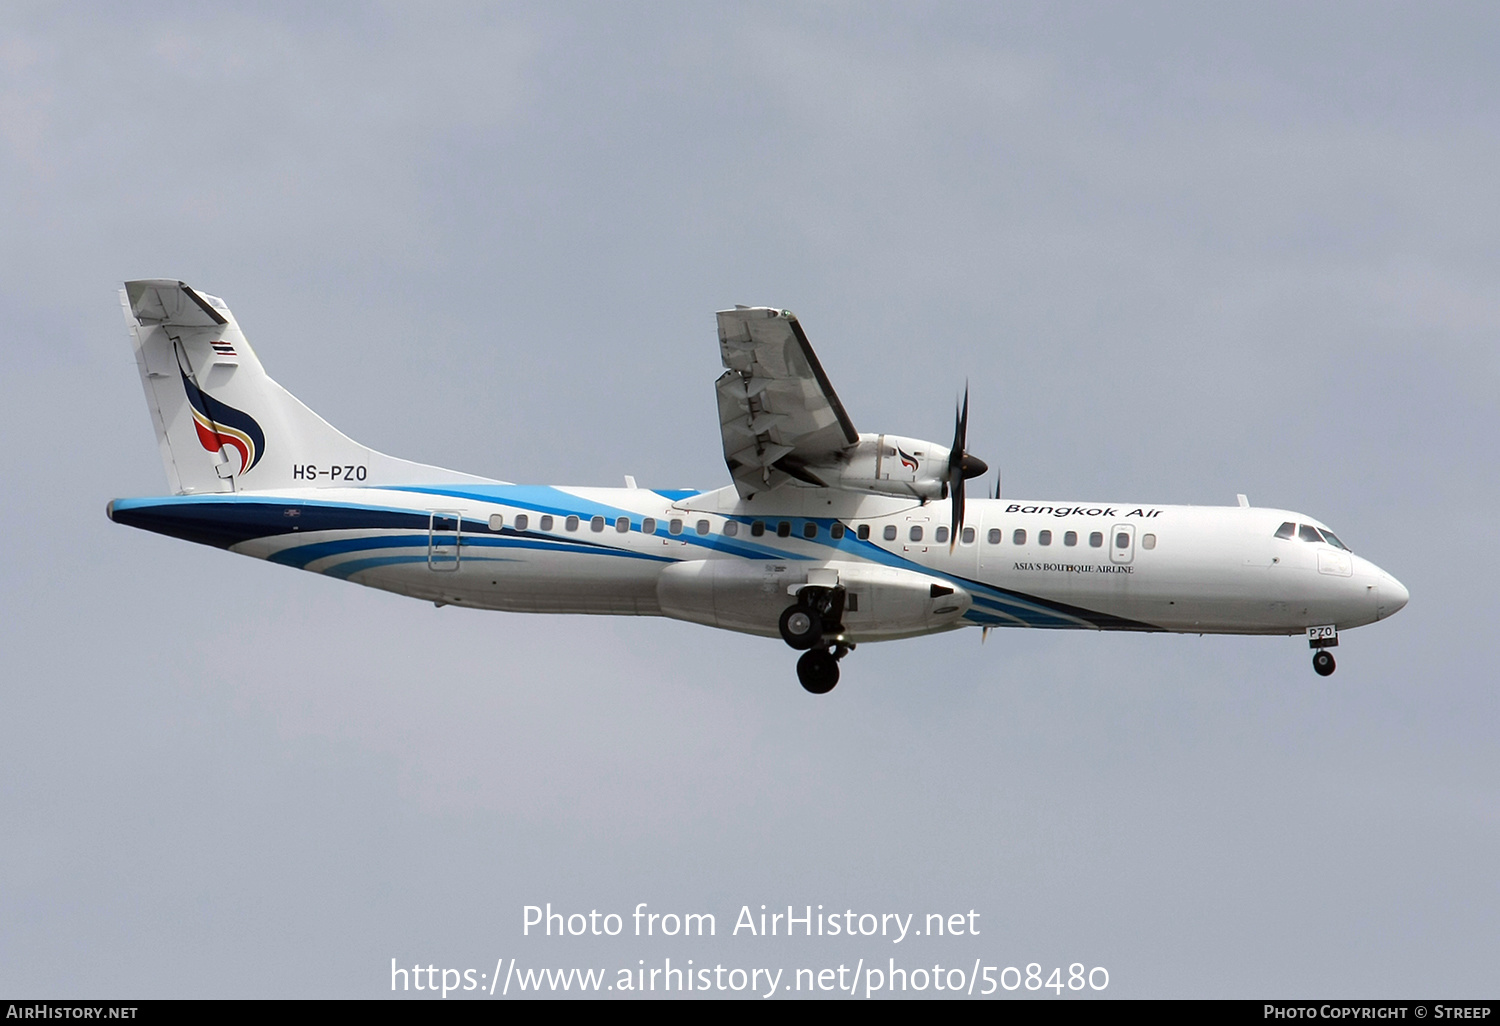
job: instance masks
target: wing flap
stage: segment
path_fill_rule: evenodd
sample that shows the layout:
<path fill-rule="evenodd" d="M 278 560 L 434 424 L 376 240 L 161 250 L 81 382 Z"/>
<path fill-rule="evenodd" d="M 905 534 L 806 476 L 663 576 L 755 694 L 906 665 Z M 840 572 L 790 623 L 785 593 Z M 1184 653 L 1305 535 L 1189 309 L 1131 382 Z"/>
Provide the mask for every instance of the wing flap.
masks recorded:
<path fill-rule="evenodd" d="M 742 496 L 797 480 L 818 485 L 822 482 L 808 468 L 833 462 L 844 449 L 857 443 L 859 437 L 794 315 L 789 311 L 767 308 L 738 307 L 717 314 L 721 356 L 726 372 L 716 381 L 725 459 Z"/>

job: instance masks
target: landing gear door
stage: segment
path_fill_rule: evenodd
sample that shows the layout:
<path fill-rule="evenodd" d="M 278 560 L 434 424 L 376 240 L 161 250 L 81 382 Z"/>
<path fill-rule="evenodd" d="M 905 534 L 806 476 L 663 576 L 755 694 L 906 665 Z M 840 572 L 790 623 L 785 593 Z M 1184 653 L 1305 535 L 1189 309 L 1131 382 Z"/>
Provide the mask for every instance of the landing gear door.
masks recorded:
<path fill-rule="evenodd" d="M 1126 524 L 1118 524 L 1111 529 L 1110 542 L 1110 557 L 1112 562 L 1118 564 L 1130 564 L 1133 559 L 1135 536 L 1135 526 Z"/>
<path fill-rule="evenodd" d="M 431 570 L 439 572 L 450 572 L 458 570 L 460 558 L 461 513 L 455 511 L 440 510 L 431 512 L 430 518 L 428 564 Z"/>

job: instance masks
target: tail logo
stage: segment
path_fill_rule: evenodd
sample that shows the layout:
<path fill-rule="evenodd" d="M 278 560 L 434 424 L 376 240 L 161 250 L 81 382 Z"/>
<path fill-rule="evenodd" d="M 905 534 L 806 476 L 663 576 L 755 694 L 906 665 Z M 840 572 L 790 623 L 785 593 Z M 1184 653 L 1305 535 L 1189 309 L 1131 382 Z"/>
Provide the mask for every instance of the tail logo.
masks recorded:
<path fill-rule="evenodd" d="M 211 397 L 194 383 L 179 367 L 185 391 L 192 409 L 197 436 L 204 449 L 212 453 L 219 453 L 225 445 L 234 448 L 240 457 L 240 475 L 254 468 L 264 455 L 265 441 L 263 431 L 255 419 L 248 414 Z"/>

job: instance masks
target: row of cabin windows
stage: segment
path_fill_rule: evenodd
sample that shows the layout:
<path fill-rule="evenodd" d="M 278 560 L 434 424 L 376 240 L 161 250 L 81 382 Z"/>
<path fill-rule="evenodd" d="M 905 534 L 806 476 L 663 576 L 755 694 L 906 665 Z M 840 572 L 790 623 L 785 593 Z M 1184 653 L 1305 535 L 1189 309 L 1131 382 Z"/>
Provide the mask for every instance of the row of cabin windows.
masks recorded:
<path fill-rule="evenodd" d="M 645 517 L 641 525 L 642 534 L 662 534 L 661 527 L 665 526 L 665 533 L 676 536 L 683 533 L 685 524 L 679 517 L 660 523 L 656 518 Z M 800 535 L 809 540 L 818 537 L 819 527 L 815 521 L 805 521 Z M 603 532 L 610 523 L 604 516 L 595 516 L 588 521 L 590 530 L 596 533 Z M 791 537 L 793 524 L 789 521 L 781 521 L 775 524 L 775 536 L 783 538 Z M 614 518 L 612 525 L 616 533 L 628 533 L 631 525 L 628 516 Z M 933 543 L 944 544 L 949 541 L 949 527 L 937 526 L 933 533 Z M 761 537 L 767 532 L 767 522 L 758 520 L 749 523 L 751 537 Z M 923 542 L 925 532 L 923 525 L 911 525 L 907 538 L 912 542 Z M 1048 528 L 1037 532 L 1037 545 L 1051 546 L 1055 534 Z M 580 530 L 581 518 L 571 514 L 564 519 L 564 531 L 573 532 Z M 514 530 L 525 531 L 531 526 L 528 514 L 517 514 L 513 521 Z M 1062 545 L 1071 547 L 1079 544 L 1079 532 L 1069 530 L 1062 533 Z M 554 531 L 555 519 L 551 514 L 538 517 L 538 530 Z M 842 523 L 836 522 L 829 527 L 829 535 L 834 541 L 843 538 L 847 530 Z M 985 539 L 991 545 L 1001 544 L 1004 535 L 1000 528 L 990 528 Z M 711 527 L 709 520 L 699 519 L 692 527 L 700 537 L 709 534 Z M 740 523 L 726 520 L 722 530 L 725 536 L 734 537 L 739 534 Z M 1088 535 L 1088 546 L 1095 548 L 1103 547 L 1104 533 L 1096 531 Z M 1026 529 L 1015 529 L 1012 535 L 1013 545 L 1026 545 L 1028 536 Z M 881 534 L 885 541 L 896 541 L 898 534 L 897 525 L 886 525 Z M 1302 525 L 1302 540 L 1317 541 L 1322 539 L 1310 525 Z M 489 519 L 490 530 L 498 532 L 504 527 L 504 516 L 495 513 Z M 965 526 L 960 536 L 963 543 L 972 544 L 976 537 L 975 528 Z M 855 532 L 860 541 L 870 538 L 870 524 L 860 524 Z M 1116 548 L 1129 548 L 1130 536 L 1122 531 L 1115 540 Z M 1154 549 L 1157 536 L 1148 533 L 1142 536 L 1142 548 Z M 1287 523 L 1276 533 L 1278 538 L 1291 538 L 1294 525 Z M 1345 548 L 1329 531 L 1321 534 L 1337 547 Z"/>
<path fill-rule="evenodd" d="M 685 528 L 685 521 L 679 518 L 661 521 L 647 516 L 641 523 L 641 533 L 681 535 Z M 793 534 L 793 524 L 789 521 L 780 521 L 773 526 L 777 537 L 786 538 Z M 808 521 L 802 525 L 801 536 L 812 540 L 818 536 L 819 526 L 816 522 Z M 517 514 L 511 524 L 516 531 L 526 531 L 530 526 L 530 517 L 526 514 Z M 552 515 L 540 515 L 537 526 L 540 531 L 554 531 L 555 519 Z M 595 516 L 589 522 L 590 531 L 602 533 L 610 522 L 601 516 Z M 711 524 L 707 519 L 698 519 L 692 529 L 697 535 L 704 536 L 710 534 Z M 622 516 L 613 521 L 614 531 L 627 534 L 631 526 L 630 518 Z M 742 524 L 735 521 L 727 521 L 723 526 L 723 534 L 730 537 L 738 536 Z M 760 537 L 766 533 L 768 525 L 765 521 L 754 521 L 749 526 L 751 536 Z M 846 529 L 842 522 L 830 525 L 829 536 L 836 541 L 844 537 Z M 564 521 L 564 530 L 571 532 L 579 530 L 581 522 L 579 516 L 567 516 Z M 489 519 L 490 530 L 498 532 L 503 529 L 505 518 L 500 514 L 494 514 Z M 867 525 L 860 527 L 860 538 L 868 538 L 869 529 Z"/>
<path fill-rule="evenodd" d="M 595 516 L 589 520 L 589 529 L 593 532 L 602 532 L 612 524 L 614 530 L 619 533 L 627 533 L 630 529 L 630 519 L 623 516 L 615 518 L 612 522 L 601 516 Z M 526 514 L 517 514 L 512 521 L 513 528 L 518 531 L 528 530 L 530 526 L 530 517 Z M 564 517 L 564 530 L 571 532 L 579 531 L 581 524 L 581 517 L 574 515 Z M 541 515 L 538 519 L 538 530 L 551 531 L 555 529 L 555 518 L 551 515 Z M 489 526 L 492 531 L 499 532 L 504 526 L 504 516 L 495 513 L 489 519 Z M 706 521 L 704 529 L 706 533 Z"/>
<path fill-rule="evenodd" d="M 1337 548 L 1347 550 L 1348 548 L 1334 533 L 1326 529 L 1321 529 L 1310 524 L 1298 524 L 1291 522 L 1285 522 L 1276 530 L 1274 537 L 1281 539 L 1288 539 L 1297 538 L 1305 542 L 1318 543 L 1325 541 Z"/>

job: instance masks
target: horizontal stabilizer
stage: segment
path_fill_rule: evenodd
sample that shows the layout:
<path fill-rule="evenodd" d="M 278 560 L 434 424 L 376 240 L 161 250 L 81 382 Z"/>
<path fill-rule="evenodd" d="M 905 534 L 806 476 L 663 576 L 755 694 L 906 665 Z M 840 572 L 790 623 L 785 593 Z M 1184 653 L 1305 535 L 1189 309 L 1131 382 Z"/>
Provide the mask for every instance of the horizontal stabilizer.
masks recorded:
<path fill-rule="evenodd" d="M 227 324 L 227 319 L 216 307 L 222 309 L 225 305 L 215 297 L 204 296 L 182 282 L 164 279 L 126 281 L 126 290 L 132 313 L 141 324 L 157 324 L 190 327 L 210 327 Z"/>

